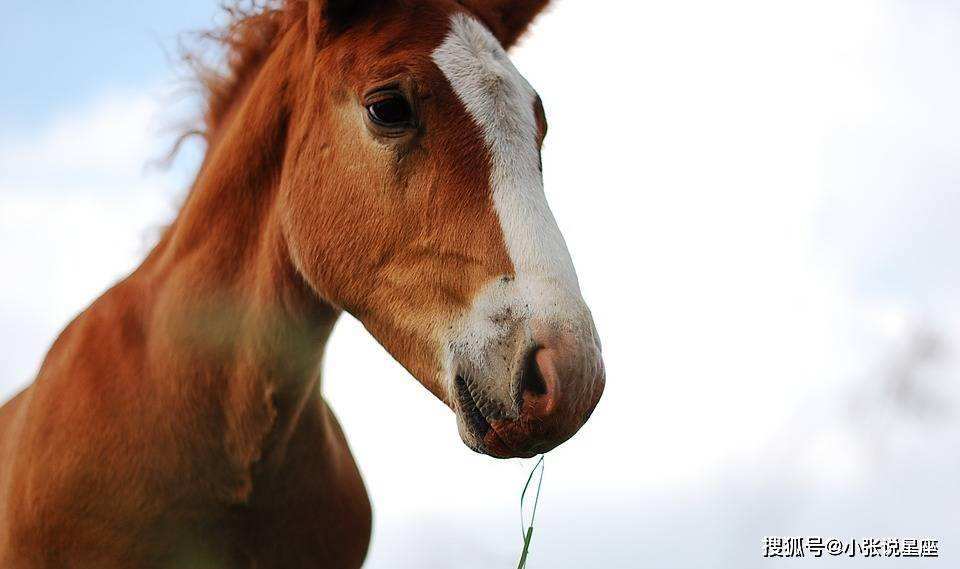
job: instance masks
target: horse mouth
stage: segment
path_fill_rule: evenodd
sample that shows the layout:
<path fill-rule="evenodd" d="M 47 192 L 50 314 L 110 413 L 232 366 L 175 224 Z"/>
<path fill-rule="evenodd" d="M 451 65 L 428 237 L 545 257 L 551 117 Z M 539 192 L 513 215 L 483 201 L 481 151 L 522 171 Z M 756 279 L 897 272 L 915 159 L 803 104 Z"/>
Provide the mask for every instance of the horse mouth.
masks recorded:
<path fill-rule="evenodd" d="M 487 434 L 492 428 L 487 418 L 481 411 L 478 403 L 470 389 L 471 383 L 465 376 L 458 374 L 455 382 L 461 415 L 471 435 L 475 438 L 478 446 L 481 446 L 481 442 Z"/>
<path fill-rule="evenodd" d="M 495 425 L 499 425 L 508 419 L 505 414 L 503 408 L 494 401 L 483 397 L 482 393 L 468 376 L 457 374 L 455 382 L 460 416 L 463 420 L 468 436 L 463 438 L 468 447 L 476 452 L 496 458 L 510 458 L 520 456 L 528 457 L 533 455 L 518 452 L 511 445 L 507 444 Z"/>

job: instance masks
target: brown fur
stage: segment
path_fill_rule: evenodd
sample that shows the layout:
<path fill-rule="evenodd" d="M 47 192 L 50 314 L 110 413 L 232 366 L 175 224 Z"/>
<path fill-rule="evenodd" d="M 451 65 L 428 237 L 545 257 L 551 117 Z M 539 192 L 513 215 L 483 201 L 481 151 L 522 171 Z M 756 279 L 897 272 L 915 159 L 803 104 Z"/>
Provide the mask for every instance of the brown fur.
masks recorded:
<path fill-rule="evenodd" d="M 509 48 L 514 45 L 530 24 L 533 19 L 547 6 L 550 0 L 461 0 L 463 4 L 472 10 L 491 30 L 499 39 L 504 48 Z"/>
<path fill-rule="evenodd" d="M 222 36 L 230 47 L 228 76 L 208 76 L 207 156 L 180 214 L 141 266 L 77 317 L 55 341 L 34 383 L 0 409 L 0 566 L 5 568 L 360 567 L 367 548 L 372 518 L 365 490 L 338 423 L 320 395 L 318 367 L 326 339 L 341 309 L 354 313 L 403 365 L 439 396 L 437 356 L 419 336 L 464 308 L 480 283 L 513 270 L 489 204 L 487 160 L 478 130 L 428 57 L 442 39 L 450 12 L 463 8 L 451 0 L 381 2 L 343 26 L 320 0 L 289 0 L 283 5 L 239 16 Z M 428 131 L 413 139 L 378 143 L 368 136 L 355 103 L 369 88 L 395 79 L 405 83 L 421 105 Z M 524 26 L 514 17 L 499 26 L 509 44 Z M 543 3 L 521 2 L 527 22 Z"/>

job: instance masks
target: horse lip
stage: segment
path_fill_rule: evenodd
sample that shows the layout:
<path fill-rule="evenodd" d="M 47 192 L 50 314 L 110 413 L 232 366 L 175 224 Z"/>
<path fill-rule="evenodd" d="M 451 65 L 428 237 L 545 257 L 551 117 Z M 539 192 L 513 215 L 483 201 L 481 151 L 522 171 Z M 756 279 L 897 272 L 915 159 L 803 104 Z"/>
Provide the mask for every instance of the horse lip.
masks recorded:
<path fill-rule="evenodd" d="M 458 406 L 462 417 L 469 431 L 478 441 L 482 441 L 487 434 L 491 429 L 490 423 L 480 410 L 468 387 L 468 378 L 458 373 L 455 381 L 458 398 Z"/>
<path fill-rule="evenodd" d="M 472 450 L 497 458 L 528 457 L 527 453 L 519 453 L 508 444 L 491 422 L 480 409 L 469 388 L 469 380 L 463 374 L 457 374 L 455 381 L 459 404 L 459 409 L 469 432 L 475 439 L 475 444 L 467 444 Z M 494 420 L 495 423 L 503 423 L 503 420 Z"/>

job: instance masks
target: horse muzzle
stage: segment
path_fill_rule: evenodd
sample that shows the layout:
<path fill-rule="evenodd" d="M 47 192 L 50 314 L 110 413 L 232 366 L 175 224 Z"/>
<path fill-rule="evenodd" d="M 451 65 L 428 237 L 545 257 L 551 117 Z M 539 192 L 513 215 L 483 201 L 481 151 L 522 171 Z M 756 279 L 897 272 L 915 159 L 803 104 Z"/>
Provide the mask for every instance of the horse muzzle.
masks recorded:
<path fill-rule="evenodd" d="M 598 403 L 605 385 L 605 373 L 599 345 L 592 334 L 585 336 L 559 326 L 534 325 L 529 341 L 512 350 L 520 354 L 512 367 L 515 371 L 504 379 L 509 388 L 503 389 L 494 378 L 483 380 L 463 371 L 456 376 L 456 407 L 461 419 L 461 435 L 467 445 L 479 452 L 498 458 L 531 457 L 551 450 L 571 437 L 584 425 Z M 495 353 L 490 358 L 511 359 Z"/>

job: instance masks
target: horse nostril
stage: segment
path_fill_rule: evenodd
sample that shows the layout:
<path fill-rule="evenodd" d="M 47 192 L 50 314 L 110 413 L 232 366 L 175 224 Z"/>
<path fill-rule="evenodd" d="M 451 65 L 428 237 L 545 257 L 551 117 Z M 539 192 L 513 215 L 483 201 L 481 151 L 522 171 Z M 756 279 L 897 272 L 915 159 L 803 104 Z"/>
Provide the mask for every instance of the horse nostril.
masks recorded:
<path fill-rule="evenodd" d="M 520 384 L 521 390 L 521 395 L 528 392 L 534 395 L 546 395 L 547 388 L 537 362 L 537 354 L 541 348 L 534 348 L 528 354 L 522 371 Z"/>
<path fill-rule="evenodd" d="M 484 442 L 498 456 L 528 456 L 549 451 L 573 436 L 590 416 L 602 393 L 605 379 L 599 348 L 591 338 L 581 338 L 571 331 L 553 328 L 533 322 L 530 342 L 536 347 L 523 349 L 515 362 L 509 384 L 516 404 L 502 420 L 491 421 L 491 430 Z"/>
<path fill-rule="evenodd" d="M 555 365 L 553 351 L 547 348 L 537 347 L 531 351 L 526 360 L 519 383 L 518 403 L 522 413 L 530 417 L 545 418 L 553 413 L 558 402 L 559 388 Z"/>

